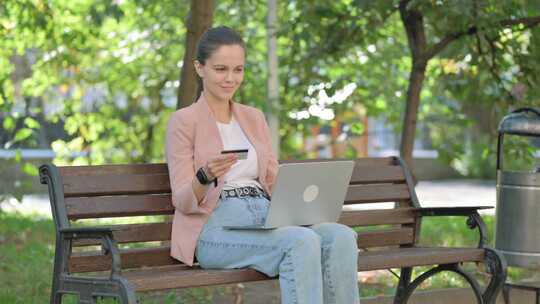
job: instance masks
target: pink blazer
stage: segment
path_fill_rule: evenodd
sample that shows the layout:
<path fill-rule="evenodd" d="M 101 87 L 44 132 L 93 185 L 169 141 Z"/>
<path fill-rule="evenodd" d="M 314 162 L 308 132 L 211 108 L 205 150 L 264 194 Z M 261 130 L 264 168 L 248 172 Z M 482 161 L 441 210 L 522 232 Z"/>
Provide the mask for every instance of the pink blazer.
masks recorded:
<path fill-rule="evenodd" d="M 201 96 L 197 102 L 172 114 L 169 120 L 166 135 L 166 159 L 168 167 L 172 192 L 172 200 L 175 210 L 172 227 L 171 246 L 171 256 L 188 265 L 193 266 L 195 249 L 200 232 L 217 204 L 224 182 L 218 180 L 217 188 L 212 185 L 203 200 L 198 203 L 192 189 L 192 183 L 196 170 L 206 164 L 210 157 L 220 154 L 223 149 L 223 144 L 213 115 L 205 98 Z M 231 101 L 232 114 L 241 127 L 255 149 L 258 157 L 259 181 L 267 193 L 271 194 L 278 168 L 277 158 L 272 150 L 270 132 L 263 113 L 258 109 Z"/>

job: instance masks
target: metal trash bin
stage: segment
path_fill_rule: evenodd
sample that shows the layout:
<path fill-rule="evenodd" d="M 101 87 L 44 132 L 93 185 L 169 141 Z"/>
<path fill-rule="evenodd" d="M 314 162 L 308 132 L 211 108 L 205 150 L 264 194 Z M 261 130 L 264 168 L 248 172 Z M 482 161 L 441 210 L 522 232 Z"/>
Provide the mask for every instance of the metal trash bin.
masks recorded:
<path fill-rule="evenodd" d="M 495 246 L 505 257 L 509 266 L 540 269 L 540 174 L 538 168 L 533 168 L 529 171 L 513 171 L 503 169 L 503 141 L 505 135 L 530 136 L 540 137 L 540 111 L 532 108 L 521 108 L 504 117 L 499 124 L 497 151 L 497 196 L 496 219 L 496 235 Z"/>

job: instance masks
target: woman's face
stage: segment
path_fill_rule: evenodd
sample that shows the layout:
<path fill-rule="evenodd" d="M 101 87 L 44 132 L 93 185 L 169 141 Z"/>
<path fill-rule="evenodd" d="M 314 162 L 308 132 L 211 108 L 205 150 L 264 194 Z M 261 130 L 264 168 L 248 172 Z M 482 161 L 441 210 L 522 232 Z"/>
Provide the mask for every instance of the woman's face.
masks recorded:
<path fill-rule="evenodd" d="M 239 45 L 223 45 L 213 52 L 203 65 L 195 60 L 195 67 L 198 74 L 202 79 L 205 93 L 207 97 L 221 102 L 228 102 L 232 97 L 243 81 L 244 73 L 245 53 L 243 48 Z"/>

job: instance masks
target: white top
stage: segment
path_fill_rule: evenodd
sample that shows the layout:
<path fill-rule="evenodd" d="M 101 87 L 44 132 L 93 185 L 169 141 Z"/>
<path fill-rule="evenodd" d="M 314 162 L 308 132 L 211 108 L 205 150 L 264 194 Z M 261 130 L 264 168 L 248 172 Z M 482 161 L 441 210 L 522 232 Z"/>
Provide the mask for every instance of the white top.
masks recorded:
<path fill-rule="evenodd" d="M 228 189 L 246 186 L 255 186 L 262 189 L 261 185 L 257 180 L 259 175 L 258 168 L 258 158 L 255 150 L 240 126 L 234 118 L 227 124 L 217 122 L 217 125 L 222 141 L 225 150 L 248 149 L 248 155 L 246 160 L 238 160 L 225 175 L 224 177 L 225 184 L 223 189 Z"/>

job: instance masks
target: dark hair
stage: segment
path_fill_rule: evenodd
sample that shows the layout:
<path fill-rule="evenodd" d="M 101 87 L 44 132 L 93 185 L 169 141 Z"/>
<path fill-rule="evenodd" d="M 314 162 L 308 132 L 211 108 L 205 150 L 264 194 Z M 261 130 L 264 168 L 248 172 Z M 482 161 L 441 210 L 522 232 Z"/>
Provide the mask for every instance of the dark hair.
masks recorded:
<path fill-rule="evenodd" d="M 220 26 L 218 27 L 210 28 L 202 35 L 198 42 L 196 50 L 196 60 L 200 62 L 203 66 L 205 64 L 207 59 L 220 47 L 224 45 L 239 45 L 246 51 L 245 43 L 244 42 L 240 35 L 230 28 L 225 26 Z M 198 87 L 195 101 L 199 98 L 203 90 L 203 86 L 202 79 L 196 74 Z"/>

